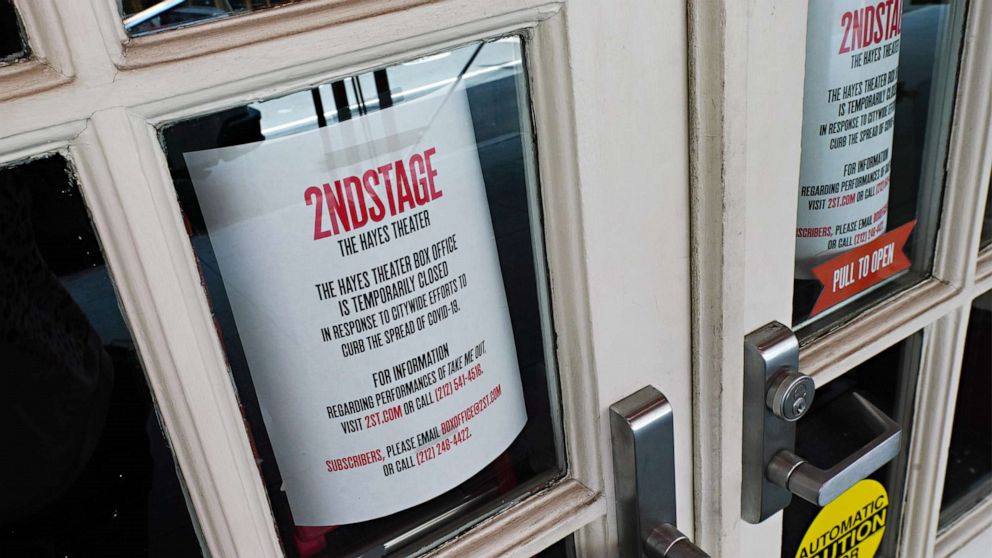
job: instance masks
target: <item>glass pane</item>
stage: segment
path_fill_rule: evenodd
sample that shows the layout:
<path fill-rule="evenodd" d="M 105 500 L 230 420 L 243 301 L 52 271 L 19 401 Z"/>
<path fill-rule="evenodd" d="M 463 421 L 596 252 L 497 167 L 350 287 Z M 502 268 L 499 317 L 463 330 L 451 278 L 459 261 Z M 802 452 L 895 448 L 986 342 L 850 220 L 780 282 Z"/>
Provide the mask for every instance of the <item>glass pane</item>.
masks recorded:
<path fill-rule="evenodd" d="M 796 249 L 793 321 L 804 341 L 900 290 L 927 277 L 931 271 L 941 203 L 947 145 L 965 11 L 964 0 L 892 1 L 839 0 L 809 3 L 803 132 Z"/>
<path fill-rule="evenodd" d="M 909 448 L 911 443 L 913 410 L 922 338 L 922 334 L 917 333 L 853 369 L 841 377 L 816 390 L 813 405 L 807 415 L 797 422 L 796 453 L 818 467 L 827 468 L 837 463 L 871 440 L 863 425 L 844 413 L 844 399 L 854 392 L 862 396 L 902 426 L 901 450 L 895 459 L 867 478 L 880 482 L 887 494 L 887 506 L 884 510 L 884 529 L 877 557 L 894 557 L 899 534 Z M 839 529 L 830 536 L 810 542 L 803 539 L 821 508 L 794 496 L 784 513 L 782 558 L 792 558 L 802 556 L 850 556 L 852 539 L 846 537 L 848 529 Z"/>
<path fill-rule="evenodd" d="M 576 554 L 573 534 L 560 540 L 544 550 L 535 555 L 535 558 L 575 558 Z"/>
<path fill-rule="evenodd" d="M 302 556 L 334 556 L 367 553 L 405 555 L 425 549 L 560 476 L 564 468 L 548 297 L 521 40 L 511 37 L 471 45 L 288 95 L 169 125 L 161 132 L 178 197 L 219 328 L 287 553 Z"/>
<path fill-rule="evenodd" d="M 992 392 L 992 350 L 989 345 L 992 338 L 992 292 L 988 292 L 974 301 L 971 309 L 956 403 L 944 485 L 939 523 L 940 527 L 947 526 L 992 493 L 992 413 L 989 397 Z"/>
<path fill-rule="evenodd" d="M 18 16 L 11 0 L 0 0 L 0 65 L 27 56 L 28 52 Z"/>
<path fill-rule="evenodd" d="M 4 456 L 0 464 L 0 556 L 200 556 L 201 552 L 171 451 L 160 427 L 139 356 L 118 303 L 113 284 L 85 206 L 66 160 L 57 155 L 0 170 L 0 378 L 0 444 Z"/>
<path fill-rule="evenodd" d="M 981 231 L 980 246 L 980 250 L 992 245 L 992 193 L 990 193 L 987 198 L 982 229 Z"/>
<path fill-rule="evenodd" d="M 144 35 L 241 14 L 283 5 L 303 0 L 119 0 L 125 29 L 132 36 Z"/>

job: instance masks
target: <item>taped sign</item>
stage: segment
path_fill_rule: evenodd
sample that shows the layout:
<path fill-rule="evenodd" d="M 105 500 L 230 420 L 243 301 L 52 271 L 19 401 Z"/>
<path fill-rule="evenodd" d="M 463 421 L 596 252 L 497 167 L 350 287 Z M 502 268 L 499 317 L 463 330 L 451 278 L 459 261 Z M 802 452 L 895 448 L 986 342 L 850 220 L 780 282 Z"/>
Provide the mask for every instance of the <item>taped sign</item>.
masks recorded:
<path fill-rule="evenodd" d="M 872 558 L 876 553 L 883 537 L 887 518 L 888 500 L 886 489 L 878 482 L 870 479 L 861 481 L 822 509 L 808 529 L 796 554 L 796 558 Z"/>

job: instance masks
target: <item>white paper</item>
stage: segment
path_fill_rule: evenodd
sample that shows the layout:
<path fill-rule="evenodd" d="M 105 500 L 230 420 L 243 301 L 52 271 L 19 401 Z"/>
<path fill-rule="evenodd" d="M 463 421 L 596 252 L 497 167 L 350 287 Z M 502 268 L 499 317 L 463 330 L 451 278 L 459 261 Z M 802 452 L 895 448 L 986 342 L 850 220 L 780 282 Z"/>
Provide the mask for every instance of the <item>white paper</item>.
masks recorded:
<path fill-rule="evenodd" d="M 902 11 L 901 0 L 817 0 L 810 2 L 808 15 L 802 143 L 796 250 L 796 277 L 812 279 L 811 269 L 833 256 L 874 239 L 886 231 L 888 195 Z"/>
<path fill-rule="evenodd" d="M 437 94 L 329 127 L 276 140 L 185 154 L 238 328 L 295 523 L 304 526 L 348 524 L 388 515 L 431 499 L 467 480 L 504 451 L 521 431 L 526 417 L 512 332 L 466 94 L 460 88 L 448 96 Z M 355 189 L 364 199 L 368 223 L 345 232 L 348 206 L 343 204 L 335 235 L 327 199 L 335 199 L 338 180 L 346 201 L 350 175 L 369 182 Z M 402 200 L 396 161 L 402 161 L 413 194 Z M 358 193 L 350 199 L 361 217 Z M 353 254 L 345 251 L 349 238 L 354 241 Z"/>

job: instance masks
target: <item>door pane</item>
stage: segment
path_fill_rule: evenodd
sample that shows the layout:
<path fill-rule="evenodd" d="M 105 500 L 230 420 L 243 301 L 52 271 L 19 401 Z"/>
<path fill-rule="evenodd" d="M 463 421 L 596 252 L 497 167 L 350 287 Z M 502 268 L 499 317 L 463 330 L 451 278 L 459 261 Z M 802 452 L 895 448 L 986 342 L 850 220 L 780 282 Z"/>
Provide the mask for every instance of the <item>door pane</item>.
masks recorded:
<path fill-rule="evenodd" d="M 913 410 L 918 372 L 922 334 L 917 333 L 853 369 L 843 376 L 816 390 L 813 405 L 807 415 L 797 422 L 796 453 L 818 467 L 825 469 L 837 463 L 870 441 L 864 427 L 843 413 L 843 399 L 851 393 L 858 393 L 902 426 L 901 450 L 895 459 L 867 478 L 880 482 L 887 493 L 888 506 L 885 511 L 884 532 L 877 557 L 894 557 L 899 535 L 901 509 L 904 496 L 907 461 L 912 432 Z M 784 513 L 782 558 L 805 556 L 845 556 L 850 540 L 845 540 L 844 529 L 810 547 L 802 544 L 804 536 L 821 508 L 794 496 Z"/>
<path fill-rule="evenodd" d="M 799 193 L 793 320 L 805 340 L 930 275 L 941 205 L 946 152 L 966 5 L 962 0 L 873 2 L 842 0 L 809 3 L 802 154 Z"/>
<path fill-rule="evenodd" d="M 130 36 L 138 36 L 187 26 L 236 15 L 240 15 L 263 9 L 284 5 L 303 0 L 119 0 L 124 26 Z"/>
<path fill-rule="evenodd" d="M 992 193 L 987 197 L 983 223 L 980 240 L 980 250 L 992 245 Z"/>
<path fill-rule="evenodd" d="M 161 134 L 183 211 L 287 552 L 304 556 L 334 556 L 368 552 L 404 555 L 425 549 L 561 476 L 564 466 L 547 286 L 521 40 L 510 37 L 471 45 L 272 99 L 167 126 Z"/>
<path fill-rule="evenodd" d="M 18 16 L 11 0 L 0 0 L 0 65 L 27 56 L 27 48 Z"/>
<path fill-rule="evenodd" d="M 988 292 L 975 300 L 971 309 L 956 403 L 941 506 L 939 525 L 944 528 L 992 493 L 992 409 L 989 404 L 992 393 L 992 350 L 989 345 L 992 340 L 992 292 Z"/>
<path fill-rule="evenodd" d="M 0 446 L 4 457 L 0 462 L 0 555 L 15 557 L 107 556 L 199 556 L 200 549 L 172 454 L 158 421 L 142 366 L 85 206 L 66 160 L 55 155 L 0 170 L 0 379 Z"/>
<path fill-rule="evenodd" d="M 535 558 L 575 558 L 576 554 L 575 544 L 573 534 L 560 540 L 544 550 L 535 555 Z"/>

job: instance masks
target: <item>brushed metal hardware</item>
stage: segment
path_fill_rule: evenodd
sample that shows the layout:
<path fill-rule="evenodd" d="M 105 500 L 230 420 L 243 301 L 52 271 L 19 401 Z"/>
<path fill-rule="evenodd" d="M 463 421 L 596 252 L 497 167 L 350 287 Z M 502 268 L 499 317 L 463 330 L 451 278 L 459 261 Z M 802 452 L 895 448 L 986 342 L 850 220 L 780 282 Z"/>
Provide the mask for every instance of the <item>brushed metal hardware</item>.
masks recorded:
<path fill-rule="evenodd" d="M 781 323 L 773 322 L 746 336 L 744 347 L 744 385 L 742 518 L 751 523 L 759 523 L 787 506 L 793 494 L 819 506 L 825 505 L 898 455 L 901 442 L 901 429 L 897 424 L 860 395 L 852 394 L 835 404 L 847 406 L 844 410 L 849 416 L 858 417 L 876 436 L 870 442 L 832 467 L 821 469 L 795 454 L 795 421 L 805 415 L 812 403 L 815 390 L 814 380 L 798 371 L 799 343 L 792 331 Z"/>
<path fill-rule="evenodd" d="M 872 441 L 827 470 L 820 469 L 788 450 L 779 451 L 769 463 L 767 473 L 773 483 L 812 503 L 823 506 L 834 500 L 849 488 L 884 465 L 898 454 L 901 438 L 900 426 L 858 394 L 852 394 L 849 398 L 839 401 L 838 405 L 846 404 L 847 412 L 852 416 L 857 416 L 872 430 L 879 432 Z"/>
<path fill-rule="evenodd" d="M 611 406 L 610 417 L 613 445 L 613 456 L 617 509 L 617 525 L 621 556 L 659 558 L 708 558 L 708 554 L 702 551 L 676 528 L 675 450 L 673 410 L 667 398 L 655 388 L 647 386 Z"/>
<path fill-rule="evenodd" d="M 646 555 L 650 558 L 710 558 L 708 554 L 703 551 L 671 524 L 665 523 L 652 530 L 644 544 Z"/>

